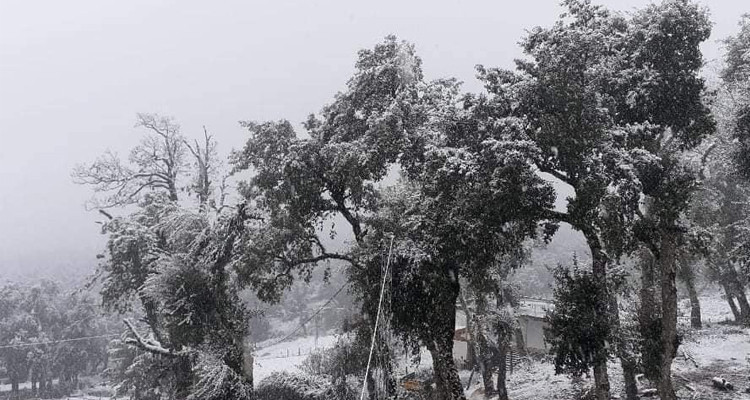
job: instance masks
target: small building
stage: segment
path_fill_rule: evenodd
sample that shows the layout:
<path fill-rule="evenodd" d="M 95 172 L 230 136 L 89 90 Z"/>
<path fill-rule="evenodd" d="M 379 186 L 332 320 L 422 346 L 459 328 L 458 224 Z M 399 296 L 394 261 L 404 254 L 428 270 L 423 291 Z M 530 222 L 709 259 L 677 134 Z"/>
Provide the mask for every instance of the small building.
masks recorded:
<path fill-rule="evenodd" d="M 548 324 L 545 319 L 547 312 L 553 309 L 553 304 L 550 300 L 529 298 L 525 298 L 521 300 L 517 315 L 519 328 L 523 336 L 523 341 L 528 351 L 532 353 L 548 353 L 549 347 L 545 340 L 544 331 Z"/>
<path fill-rule="evenodd" d="M 523 337 L 523 342 L 527 352 L 539 354 L 547 353 L 549 349 L 544 337 L 544 331 L 547 326 L 545 318 L 547 312 L 553 308 L 551 301 L 543 299 L 524 298 L 521 301 L 516 313 L 520 333 Z M 472 357 L 472 350 L 469 345 L 470 339 L 470 335 L 466 326 L 465 316 L 462 313 L 456 317 L 457 322 L 454 335 L 453 358 L 459 366 L 465 365 Z M 517 342 L 515 337 L 511 343 L 514 348 Z"/>
<path fill-rule="evenodd" d="M 458 366 L 463 366 L 470 360 L 471 356 L 470 354 L 471 350 L 469 344 L 470 337 L 468 330 L 465 326 L 457 327 L 454 334 L 453 357 L 455 361 Z"/>

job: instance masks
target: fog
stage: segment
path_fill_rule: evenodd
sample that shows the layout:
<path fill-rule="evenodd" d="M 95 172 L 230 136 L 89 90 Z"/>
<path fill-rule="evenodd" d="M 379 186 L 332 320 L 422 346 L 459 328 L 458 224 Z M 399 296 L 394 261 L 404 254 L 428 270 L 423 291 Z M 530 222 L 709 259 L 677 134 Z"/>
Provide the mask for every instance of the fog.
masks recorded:
<path fill-rule="evenodd" d="M 481 90 L 474 76 L 474 64 L 511 67 L 513 59 L 521 55 L 517 44 L 527 28 L 551 23 L 561 10 L 549 1 L 531 0 L 520 2 L 482 1 L 380 1 L 376 2 L 318 1 L 245 2 L 149 1 L 112 1 L 38 2 L 3 0 L 0 4 L 0 260 L 0 279 L 45 276 L 60 278 L 85 275 L 93 270 L 104 240 L 95 223 L 100 215 L 85 210 L 84 202 L 91 197 L 90 188 L 74 185 L 69 173 L 77 163 L 90 162 L 108 148 L 125 155 L 143 133 L 133 127 L 136 112 L 153 112 L 176 117 L 187 137 L 198 137 L 204 124 L 218 139 L 223 154 L 242 144 L 246 136 L 237 121 L 288 119 L 297 124 L 333 98 L 352 71 L 357 49 L 369 47 L 391 33 L 416 45 L 428 78 L 454 76 L 465 83 L 465 91 Z M 722 52 L 718 40 L 734 32 L 740 14 L 750 12 L 750 3 L 739 1 L 706 1 L 715 24 L 712 37 L 704 47 L 706 60 L 714 64 Z M 614 9 L 627 10 L 647 4 L 646 0 L 612 1 L 601 2 Z"/>

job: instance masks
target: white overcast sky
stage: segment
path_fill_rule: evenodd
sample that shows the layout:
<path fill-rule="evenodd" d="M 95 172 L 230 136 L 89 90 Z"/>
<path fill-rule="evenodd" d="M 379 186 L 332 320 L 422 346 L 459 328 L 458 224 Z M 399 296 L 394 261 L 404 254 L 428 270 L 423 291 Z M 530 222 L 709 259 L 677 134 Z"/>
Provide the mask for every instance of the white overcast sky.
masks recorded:
<path fill-rule="evenodd" d="M 352 72 L 357 49 L 370 47 L 390 33 L 415 44 L 428 78 L 452 76 L 464 81 L 466 91 L 480 89 L 474 77 L 474 64 L 511 67 L 513 59 L 521 55 L 517 45 L 525 30 L 537 25 L 549 25 L 561 11 L 556 1 L 529 0 L 515 1 L 350 1 L 143 1 L 76 0 L 62 1 L 0 0 L 0 279 L 39 276 L 63 276 L 72 272 L 92 272 L 103 243 L 96 224 L 97 214 L 85 211 L 83 205 L 91 194 L 88 188 L 73 185 L 69 173 L 76 163 L 90 161 L 109 148 L 125 156 L 142 134 L 132 126 L 136 112 L 155 112 L 176 117 L 187 136 L 197 136 L 203 124 L 219 139 L 222 152 L 241 145 L 246 137 L 236 121 L 286 118 L 297 123 L 332 99 Z M 704 0 L 712 15 L 714 34 L 703 50 L 708 61 L 720 58 L 721 52 L 718 40 L 734 33 L 741 14 L 750 12 L 750 0 Z M 594 1 L 625 12 L 647 4 L 646 0 Z"/>

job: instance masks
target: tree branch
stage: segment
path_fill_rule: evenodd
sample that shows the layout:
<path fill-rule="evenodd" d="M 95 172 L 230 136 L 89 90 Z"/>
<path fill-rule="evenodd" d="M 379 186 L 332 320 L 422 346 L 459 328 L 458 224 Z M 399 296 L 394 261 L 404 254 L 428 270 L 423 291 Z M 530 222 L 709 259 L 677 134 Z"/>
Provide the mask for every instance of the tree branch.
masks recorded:
<path fill-rule="evenodd" d="M 144 350 L 148 351 L 152 353 L 171 357 L 175 357 L 178 355 L 170 350 L 163 347 L 159 343 L 143 338 L 136 330 L 131 322 L 127 319 L 123 319 L 123 321 L 135 338 L 126 338 L 125 343 L 134 345 Z"/>
<path fill-rule="evenodd" d="M 571 186 L 575 187 L 573 180 L 562 172 L 556 170 L 545 163 L 537 162 L 536 165 L 538 169 L 542 172 L 547 173 L 553 176 L 559 180 L 570 185 Z"/>

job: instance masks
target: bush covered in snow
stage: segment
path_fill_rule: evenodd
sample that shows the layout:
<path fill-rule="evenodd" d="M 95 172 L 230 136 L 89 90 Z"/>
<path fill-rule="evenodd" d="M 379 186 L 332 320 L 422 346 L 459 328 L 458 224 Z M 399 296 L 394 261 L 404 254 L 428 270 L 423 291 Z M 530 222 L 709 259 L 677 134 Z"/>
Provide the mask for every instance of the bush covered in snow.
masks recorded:
<path fill-rule="evenodd" d="M 349 400 L 355 399 L 355 391 L 348 385 L 343 387 L 335 386 L 329 381 L 323 377 L 300 374 L 294 374 L 286 372 L 276 372 L 264 379 L 257 385 L 255 395 L 257 400 Z"/>
<path fill-rule="evenodd" d="M 311 375 L 325 375 L 332 376 L 338 379 L 345 376 L 351 375 L 360 376 L 364 374 L 368 355 L 369 348 L 347 338 L 339 338 L 332 348 L 316 350 L 307 357 L 302 363 L 301 368 L 303 371 Z"/>

